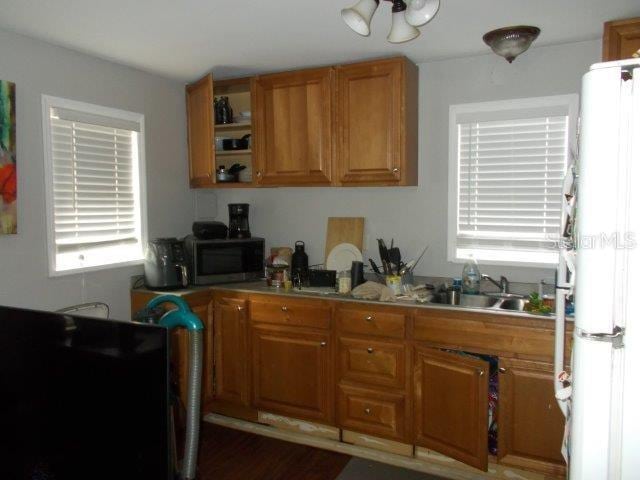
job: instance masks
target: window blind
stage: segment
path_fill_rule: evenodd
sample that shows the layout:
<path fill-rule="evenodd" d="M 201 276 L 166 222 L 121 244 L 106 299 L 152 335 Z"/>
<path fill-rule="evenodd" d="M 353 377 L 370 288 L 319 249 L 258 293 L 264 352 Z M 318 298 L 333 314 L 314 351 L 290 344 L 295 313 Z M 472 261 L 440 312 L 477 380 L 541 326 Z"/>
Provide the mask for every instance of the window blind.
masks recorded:
<path fill-rule="evenodd" d="M 141 257 L 141 222 L 138 159 L 138 133 L 140 125 L 132 121 L 66 109 L 51 107 L 50 112 L 50 146 L 53 204 L 53 224 L 57 270 L 61 270 L 101 265 L 129 260 L 133 257 Z"/>
<path fill-rule="evenodd" d="M 457 247 L 470 250 L 477 249 L 546 250 L 554 249 L 554 241 L 558 235 L 561 213 L 561 195 L 563 178 L 567 167 L 569 120 L 567 114 L 520 119 L 516 118 L 458 123 L 458 172 Z"/>

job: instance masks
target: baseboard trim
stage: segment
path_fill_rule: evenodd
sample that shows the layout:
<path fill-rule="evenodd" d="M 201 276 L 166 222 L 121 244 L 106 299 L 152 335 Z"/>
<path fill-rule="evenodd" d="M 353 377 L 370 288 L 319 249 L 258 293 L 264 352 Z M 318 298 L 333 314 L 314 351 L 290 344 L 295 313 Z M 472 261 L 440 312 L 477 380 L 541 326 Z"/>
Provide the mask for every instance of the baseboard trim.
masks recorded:
<path fill-rule="evenodd" d="M 217 414 L 211 413 L 204 416 L 203 420 L 210 423 L 250 433 L 332 451 L 413 470 L 454 480 L 508 479 L 517 480 L 537 480 L 543 478 L 541 475 L 490 463 L 488 472 L 483 472 L 467 466 L 463 469 L 453 465 L 440 465 L 422 460 L 345 443 L 335 440 L 295 432 L 288 430 L 282 430 L 272 426 L 254 423 Z"/>

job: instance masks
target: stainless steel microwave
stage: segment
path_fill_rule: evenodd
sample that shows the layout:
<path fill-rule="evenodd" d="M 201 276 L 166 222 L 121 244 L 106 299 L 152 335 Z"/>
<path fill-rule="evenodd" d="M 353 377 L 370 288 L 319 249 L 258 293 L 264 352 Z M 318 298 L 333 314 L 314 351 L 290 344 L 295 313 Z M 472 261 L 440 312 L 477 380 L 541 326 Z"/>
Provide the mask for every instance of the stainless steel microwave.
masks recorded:
<path fill-rule="evenodd" d="M 190 281 L 191 285 L 206 285 L 254 280 L 260 278 L 264 275 L 264 239 L 260 238 L 232 239 L 222 239 L 202 240 L 190 235 L 185 238 L 185 249 L 187 256 Z"/>

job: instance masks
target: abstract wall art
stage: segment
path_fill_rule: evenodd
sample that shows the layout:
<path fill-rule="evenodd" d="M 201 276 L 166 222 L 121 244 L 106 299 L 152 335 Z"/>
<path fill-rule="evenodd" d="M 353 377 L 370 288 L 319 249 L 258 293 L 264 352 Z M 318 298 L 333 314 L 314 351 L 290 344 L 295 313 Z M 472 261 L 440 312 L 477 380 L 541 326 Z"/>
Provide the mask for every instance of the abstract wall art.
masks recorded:
<path fill-rule="evenodd" d="M 15 98 L 15 84 L 7 81 L 0 80 L 0 234 L 17 234 L 17 181 L 16 158 L 16 131 Z"/>

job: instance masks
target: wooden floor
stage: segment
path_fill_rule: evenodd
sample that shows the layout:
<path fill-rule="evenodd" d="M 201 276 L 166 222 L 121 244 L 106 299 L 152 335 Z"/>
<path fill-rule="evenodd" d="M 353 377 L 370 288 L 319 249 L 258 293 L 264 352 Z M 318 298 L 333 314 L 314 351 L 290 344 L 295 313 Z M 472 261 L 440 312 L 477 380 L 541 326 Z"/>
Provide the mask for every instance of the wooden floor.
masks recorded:
<path fill-rule="evenodd" d="M 351 458 L 349 455 L 332 452 L 230 429 L 203 422 L 201 429 L 198 480 L 334 480 L 344 468 Z"/>

